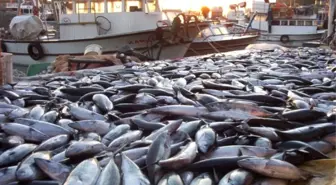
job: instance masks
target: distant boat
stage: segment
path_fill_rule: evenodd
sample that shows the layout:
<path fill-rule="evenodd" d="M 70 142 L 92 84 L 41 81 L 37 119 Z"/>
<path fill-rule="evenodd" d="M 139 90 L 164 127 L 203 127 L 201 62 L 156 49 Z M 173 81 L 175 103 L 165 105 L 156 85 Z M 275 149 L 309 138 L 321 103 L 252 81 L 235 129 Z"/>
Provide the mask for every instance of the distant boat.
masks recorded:
<path fill-rule="evenodd" d="M 294 47 L 301 46 L 304 42 L 316 40 L 320 40 L 322 36 L 327 30 L 320 30 L 317 21 L 317 13 L 316 15 L 311 7 L 302 7 L 292 8 L 288 7 L 284 4 L 276 3 L 269 3 L 269 8 L 267 13 L 259 13 L 252 17 L 253 20 L 250 26 L 252 29 L 260 31 L 260 36 L 258 40 L 260 42 L 274 42 L 274 43 L 289 47 Z"/>
<path fill-rule="evenodd" d="M 251 34 L 242 32 L 238 33 L 230 33 L 227 27 L 221 24 L 212 24 L 210 27 L 205 29 L 199 33 L 190 46 L 185 56 L 201 55 L 219 52 L 226 52 L 243 49 L 250 44 L 254 43 L 258 38 L 258 34 Z"/>

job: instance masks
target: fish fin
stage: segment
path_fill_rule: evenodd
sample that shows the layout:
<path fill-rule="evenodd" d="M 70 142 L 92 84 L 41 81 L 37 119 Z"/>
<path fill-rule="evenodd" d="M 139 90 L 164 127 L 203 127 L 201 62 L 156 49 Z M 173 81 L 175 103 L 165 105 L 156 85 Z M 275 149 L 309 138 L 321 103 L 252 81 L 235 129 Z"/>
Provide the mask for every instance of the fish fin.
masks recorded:
<path fill-rule="evenodd" d="M 280 113 L 278 112 L 277 112 L 273 114 L 275 119 L 276 118 L 277 118 L 283 121 L 287 121 L 287 119 L 281 115 L 285 112 Z"/>
<path fill-rule="evenodd" d="M 249 129 L 248 120 L 243 121 L 241 123 L 242 127 L 244 130 L 248 130 Z"/>
<path fill-rule="evenodd" d="M 309 110 L 313 110 L 314 109 L 314 105 L 310 105 Z"/>
<path fill-rule="evenodd" d="M 172 88 L 176 95 L 180 90 L 178 86 L 177 86 L 173 86 Z"/>
<path fill-rule="evenodd" d="M 306 147 L 302 147 L 298 149 L 298 151 L 305 154 L 309 154 L 310 152 L 306 150 L 305 151 Z"/>
<path fill-rule="evenodd" d="M 292 102 L 294 99 L 293 97 L 289 97 L 287 100 L 288 103 Z"/>
<path fill-rule="evenodd" d="M 241 149 L 239 149 L 238 152 L 237 156 L 239 157 L 243 156 L 243 151 L 242 153 Z"/>
<path fill-rule="evenodd" d="M 122 150 L 129 144 L 127 143 L 123 145 L 114 152 L 112 153 L 115 155 L 122 152 Z"/>
<path fill-rule="evenodd" d="M 311 178 L 318 177 L 320 178 L 325 176 L 324 174 L 315 172 L 311 172 L 303 169 L 299 169 L 302 175 L 301 176 L 302 179 L 306 180 Z"/>
<path fill-rule="evenodd" d="M 209 123 L 202 118 L 199 118 L 203 124 L 201 125 L 204 125 L 208 127 L 209 125 Z"/>
<path fill-rule="evenodd" d="M 10 85 L 12 89 L 14 89 L 14 85 L 15 86 L 19 83 L 15 82 L 17 83 L 8 83 L 8 85 Z"/>
<path fill-rule="evenodd" d="M 141 168 L 139 169 L 143 170 L 147 168 L 148 166 L 157 165 L 159 162 L 159 160 L 151 164 L 147 165 L 147 164 Z"/>
<path fill-rule="evenodd" d="M 231 125 L 230 127 L 231 127 L 237 132 L 238 132 L 242 134 L 246 134 L 244 135 L 249 134 L 244 128 L 236 127 Z"/>
<path fill-rule="evenodd" d="M 274 132 L 282 139 L 286 138 L 286 135 L 280 130 L 275 130 Z"/>
<path fill-rule="evenodd" d="M 213 172 L 213 176 L 216 183 L 216 185 L 219 181 L 219 178 L 216 172 L 216 169 L 214 168 L 212 168 Z"/>
<path fill-rule="evenodd" d="M 105 152 L 103 153 L 94 157 L 98 160 L 98 158 L 102 158 L 107 157 L 110 153 L 109 152 Z M 114 156 L 116 155 L 112 152 L 111 151 L 112 155 L 110 156 Z"/>

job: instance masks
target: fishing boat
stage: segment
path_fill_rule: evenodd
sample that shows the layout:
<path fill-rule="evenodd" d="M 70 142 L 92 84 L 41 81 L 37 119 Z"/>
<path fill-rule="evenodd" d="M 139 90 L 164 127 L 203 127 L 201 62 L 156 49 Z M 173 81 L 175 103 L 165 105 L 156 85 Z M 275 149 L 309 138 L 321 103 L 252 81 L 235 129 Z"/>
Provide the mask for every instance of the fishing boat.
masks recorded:
<path fill-rule="evenodd" d="M 203 30 L 199 33 L 190 46 L 185 56 L 203 55 L 212 53 L 221 52 L 227 52 L 231 51 L 244 49 L 248 45 L 253 43 L 257 40 L 259 36 L 255 33 L 243 32 L 231 33 L 228 28 L 233 25 L 227 24 L 211 24 L 210 27 Z"/>
<path fill-rule="evenodd" d="M 190 44 L 200 31 L 208 26 L 208 24 L 199 22 L 196 17 L 187 16 L 180 12 L 179 13 L 161 9 L 159 5 L 158 1 L 149 0 L 145 1 L 141 0 L 123 0 L 119 1 L 111 0 L 96 0 L 91 2 L 91 0 L 54 0 L 53 3 L 58 25 L 58 38 L 44 38 L 38 37 L 38 39 L 32 40 L 4 39 L 1 43 L 2 50 L 13 54 L 13 64 L 26 66 L 42 62 L 53 62 L 58 55 L 83 55 L 85 49 L 88 45 L 95 44 L 101 46 L 103 54 L 114 53 L 126 45 L 145 55 L 149 58 L 158 59 L 179 58 L 184 56 Z"/>
<path fill-rule="evenodd" d="M 314 11 L 313 6 L 298 7 L 294 8 L 290 7 L 283 3 L 265 3 L 268 4 L 267 9 L 263 12 L 259 12 L 251 18 L 253 20 L 249 26 L 253 29 L 260 31 L 260 36 L 258 41 L 263 42 L 274 42 L 274 43 L 289 47 L 294 47 L 301 46 L 304 42 L 316 40 L 320 40 L 322 36 L 326 30 L 318 28 L 317 19 L 317 15 Z"/>

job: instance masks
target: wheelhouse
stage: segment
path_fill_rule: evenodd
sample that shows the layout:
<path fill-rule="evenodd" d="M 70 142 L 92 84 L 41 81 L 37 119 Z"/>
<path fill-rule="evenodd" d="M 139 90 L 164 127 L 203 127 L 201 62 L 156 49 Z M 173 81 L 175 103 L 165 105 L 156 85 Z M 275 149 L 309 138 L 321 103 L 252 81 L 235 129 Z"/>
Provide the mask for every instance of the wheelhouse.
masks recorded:
<path fill-rule="evenodd" d="M 158 0 L 54 0 L 53 3 L 60 31 L 60 39 L 82 39 L 104 35 L 112 35 L 156 29 L 156 23 L 160 20 L 162 20 L 162 13 L 159 5 Z"/>

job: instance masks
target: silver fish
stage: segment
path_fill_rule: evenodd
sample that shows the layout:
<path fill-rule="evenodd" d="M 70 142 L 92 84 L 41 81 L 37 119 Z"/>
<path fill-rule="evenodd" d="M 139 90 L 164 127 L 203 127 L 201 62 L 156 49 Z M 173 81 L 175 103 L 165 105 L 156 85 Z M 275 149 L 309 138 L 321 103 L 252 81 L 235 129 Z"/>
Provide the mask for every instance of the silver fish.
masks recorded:
<path fill-rule="evenodd" d="M 8 167 L 2 168 L 0 170 L 0 185 L 6 185 L 16 181 L 16 175 L 15 175 L 17 168 L 17 166 L 12 166 Z"/>
<path fill-rule="evenodd" d="M 193 181 L 194 177 L 194 173 L 191 171 L 186 171 L 180 174 L 182 180 L 184 184 L 185 185 L 191 185 L 189 184 Z"/>
<path fill-rule="evenodd" d="M 84 108 L 73 106 L 75 105 L 69 105 L 69 111 L 72 116 L 79 120 L 103 120 L 105 119 L 103 115 L 96 113 L 92 111 L 90 111 Z"/>
<path fill-rule="evenodd" d="M 114 140 L 124 134 L 130 130 L 130 126 L 126 124 L 122 125 L 119 125 L 112 129 L 106 134 L 105 135 L 102 139 L 102 143 L 106 145 L 107 146 Z"/>
<path fill-rule="evenodd" d="M 209 148 L 213 146 L 216 140 L 216 135 L 214 131 L 214 130 L 209 127 L 205 127 L 197 131 L 195 138 L 196 142 L 197 145 L 200 152 L 205 153 L 209 150 Z"/>
<path fill-rule="evenodd" d="M 100 167 L 97 160 L 93 158 L 89 159 L 87 159 L 78 164 L 71 172 L 67 178 L 63 185 L 95 185 L 96 182 L 100 174 Z"/>
<path fill-rule="evenodd" d="M 120 185 L 121 179 L 121 178 L 118 166 L 115 163 L 113 157 L 112 157 L 109 162 L 104 168 L 101 173 L 96 183 L 96 185 Z"/>
<path fill-rule="evenodd" d="M 233 184 L 238 185 L 249 185 L 253 182 L 254 178 L 253 174 L 250 172 L 243 169 L 235 169 L 227 174 L 220 180 L 219 185 L 229 185 Z"/>
<path fill-rule="evenodd" d="M 224 146 L 215 148 L 214 150 L 210 152 L 205 155 L 205 158 L 213 158 L 225 156 L 226 157 L 234 157 L 242 155 L 245 156 L 250 156 L 263 157 L 270 156 L 276 153 L 277 151 L 273 149 L 266 147 L 251 146 L 245 145 L 231 145 L 227 146 Z"/>
<path fill-rule="evenodd" d="M 60 183 L 61 183 L 65 182 L 66 178 L 67 178 L 71 171 L 71 168 L 63 164 L 50 160 L 43 159 L 39 158 L 35 158 L 35 163 L 39 168 L 40 169 L 52 179 L 57 181 Z"/>
<path fill-rule="evenodd" d="M 32 154 L 22 161 L 18 167 L 17 171 L 16 172 L 16 177 L 18 181 L 30 181 L 42 179 L 44 177 L 44 173 L 35 165 L 35 159 L 38 158 L 49 160 L 51 157 L 51 153 L 49 152 L 37 152 Z"/>
<path fill-rule="evenodd" d="M 0 166 L 5 166 L 16 163 L 20 162 L 23 158 L 30 154 L 37 146 L 38 145 L 33 144 L 22 144 L 20 145 L 15 147 L 7 150 L 0 155 Z"/>
<path fill-rule="evenodd" d="M 108 150 L 114 151 L 125 145 L 132 143 L 132 142 L 137 140 L 141 138 L 143 132 L 138 130 L 136 131 L 132 131 L 125 134 L 117 138 L 110 143 L 108 147 L 110 149 Z"/>
<path fill-rule="evenodd" d="M 125 185 L 150 185 L 150 181 L 147 178 L 141 171 L 137 165 L 125 155 L 123 153 L 121 154 L 122 158 L 122 162 L 121 169 L 123 173 L 122 177 L 122 184 Z"/>
<path fill-rule="evenodd" d="M 97 141 L 75 141 L 66 149 L 65 156 L 69 158 L 72 158 L 84 156 L 89 156 L 97 154 L 103 151 L 106 147 L 101 143 Z"/>
<path fill-rule="evenodd" d="M 182 123 L 183 120 L 175 120 L 173 121 L 169 121 L 166 126 L 163 127 L 157 130 L 156 131 L 151 133 L 150 135 L 145 138 L 145 140 L 154 140 L 156 138 L 162 133 L 166 131 L 168 131 L 169 134 L 177 130 Z"/>
<path fill-rule="evenodd" d="M 149 178 L 152 183 L 156 181 L 155 180 L 156 172 L 160 170 L 160 166 L 156 164 L 158 161 L 167 159 L 170 155 L 170 151 L 171 141 L 170 134 L 169 136 L 168 131 L 164 131 L 166 132 L 161 133 L 153 142 L 150 146 L 147 155 L 147 159 L 146 161 L 148 173 Z"/>
<path fill-rule="evenodd" d="M 159 161 L 159 165 L 166 168 L 177 169 L 179 169 L 189 164 L 191 164 L 196 157 L 197 153 L 197 146 L 195 142 L 190 142 L 189 144 L 182 149 L 179 153 L 172 157 L 165 160 L 163 160 Z"/>
<path fill-rule="evenodd" d="M 2 130 L 6 133 L 12 135 L 18 135 L 24 138 L 25 140 L 35 142 L 41 142 L 49 138 L 49 136 L 41 132 L 36 129 L 29 126 L 24 125 L 16 123 L 5 123 L 7 124 L 2 124 L 0 125 Z"/>
<path fill-rule="evenodd" d="M 107 112 L 113 109 L 113 104 L 107 96 L 103 94 L 95 94 L 92 99 L 93 101 L 96 105 L 100 109 L 105 112 Z"/>
<path fill-rule="evenodd" d="M 190 185 L 213 185 L 214 183 L 209 173 L 203 173 L 201 174 L 196 177 L 191 181 Z"/>
<path fill-rule="evenodd" d="M 173 172 L 171 172 L 166 174 L 162 177 L 162 178 L 158 183 L 158 185 L 183 185 L 183 182 L 179 175 Z"/>
<path fill-rule="evenodd" d="M 50 122 L 51 123 L 55 123 L 55 122 L 57 119 L 59 115 L 59 113 L 55 111 L 48 111 L 50 112 L 46 112 L 40 119 L 42 121 Z"/>
<path fill-rule="evenodd" d="M 306 179 L 298 168 L 291 164 L 287 162 L 274 159 L 253 158 L 247 158 L 249 159 L 245 159 L 238 161 L 238 165 L 243 168 L 247 169 L 265 176 L 275 178 L 293 180 Z"/>
<path fill-rule="evenodd" d="M 15 120 L 15 122 L 32 127 L 33 128 L 51 137 L 56 136 L 62 134 L 70 134 L 72 133 L 60 126 L 47 122 L 36 120 L 24 118 L 19 118 Z"/>
<path fill-rule="evenodd" d="M 66 144 L 70 141 L 70 136 L 68 135 L 57 135 L 59 136 L 55 136 L 43 142 L 34 150 L 35 152 L 40 151 L 46 151 L 55 149 L 60 147 Z"/>
<path fill-rule="evenodd" d="M 81 120 L 83 121 L 79 121 L 73 122 L 68 124 L 70 127 L 80 131 L 87 132 L 95 132 L 101 135 L 104 135 L 110 131 L 113 127 L 113 125 L 101 120 Z"/>
<path fill-rule="evenodd" d="M 40 105 L 36 105 L 33 109 L 32 108 L 28 116 L 29 118 L 37 120 L 41 120 L 40 119 L 43 115 L 44 114 L 44 110 Z"/>

